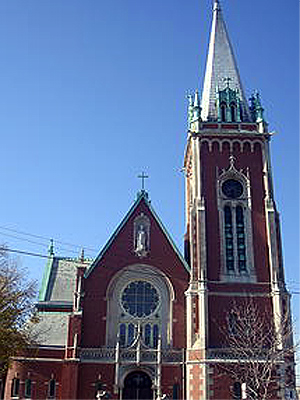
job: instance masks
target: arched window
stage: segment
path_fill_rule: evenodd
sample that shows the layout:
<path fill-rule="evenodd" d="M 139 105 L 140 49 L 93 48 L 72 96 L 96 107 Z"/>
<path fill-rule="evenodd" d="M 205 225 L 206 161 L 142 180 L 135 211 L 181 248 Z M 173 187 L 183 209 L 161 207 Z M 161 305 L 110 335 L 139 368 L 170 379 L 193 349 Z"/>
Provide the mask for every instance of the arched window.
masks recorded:
<path fill-rule="evenodd" d="M 56 390 L 56 382 L 54 378 L 53 379 L 52 377 L 48 383 L 48 397 L 49 399 L 53 399 L 55 398 Z"/>
<path fill-rule="evenodd" d="M 20 379 L 16 377 L 15 378 L 14 377 L 12 381 L 11 392 L 11 397 L 15 398 L 19 398 L 20 384 Z"/>
<path fill-rule="evenodd" d="M 172 395 L 173 400 L 178 400 L 179 398 L 179 385 L 180 384 L 176 383 L 173 386 L 173 397 Z"/>
<path fill-rule="evenodd" d="M 236 107 L 234 103 L 231 103 L 230 108 L 231 122 L 236 122 Z"/>
<path fill-rule="evenodd" d="M 246 247 L 245 236 L 244 215 L 243 210 L 241 206 L 237 206 L 236 209 L 236 226 L 237 246 L 238 268 L 240 272 L 244 272 L 247 271 L 246 264 Z"/>
<path fill-rule="evenodd" d="M 146 345 L 150 347 L 151 345 L 151 326 L 150 324 L 146 324 L 145 329 L 145 335 L 144 340 Z"/>
<path fill-rule="evenodd" d="M 225 248 L 226 258 L 226 266 L 228 271 L 233 271 L 234 269 L 234 258 L 233 239 L 233 235 L 232 214 L 231 209 L 229 206 L 225 206 L 224 209 L 225 238 L 225 242 L 226 250 Z"/>
<path fill-rule="evenodd" d="M 233 398 L 234 400 L 238 400 L 242 399 L 242 390 L 241 383 L 237 382 L 236 381 L 233 385 Z"/>
<path fill-rule="evenodd" d="M 32 392 L 32 383 L 31 379 L 26 379 L 25 382 L 25 390 L 24 392 L 25 398 L 31 398 Z"/>
<path fill-rule="evenodd" d="M 226 122 L 227 118 L 226 119 L 227 108 L 225 103 L 222 103 L 220 107 L 221 115 L 221 120 L 222 122 Z"/>
<path fill-rule="evenodd" d="M 139 332 L 143 345 L 153 348 L 157 347 L 159 338 L 161 338 L 163 347 L 169 346 L 172 342 L 172 302 L 174 298 L 174 291 L 167 277 L 160 271 L 153 267 L 139 264 L 126 267 L 118 274 L 114 276 L 107 290 L 108 305 L 107 314 L 112 317 L 107 319 L 106 334 L 106 345 L 110 347 L 116 346 L 118 339 L 121 347 L 128 347 L 134 344 Z"/>
<path fill-rule="evenodd" d="M 155 349 L 158 345 L 159 331 L 158 325 L 155 324 L 153 327 L 153 346 Z"/>
<path fill-rule="evenodd" d="M 224 225 L 225 247 L 226 267 L 228 271 L 233 271 L 237 269 L 240 273 L 247 272 L 246 259 L 246 250 L 245 229 L 244 214 L 242 206 L 231 207 L 229 204 L 224 207 Z"/>
<path fill-rule="evenodd" d="M 124 347 L 128 347 L 132 345 L 136 337 L 137 329 L 136 325 L 132 323 L 121 323 L 119 326 L 119 341 L 121 346 Z"/>
<path fill-rule="evenodd" d="M 135 335 L 136 327 L 133 323 L 129 323 L 128 328 L 128 336 L 127 345 L 130 346 L 131 346 L 135 338 Z"/>
<path fill-rule="evenodd" d="M 256 275 L 254 267 L 253 252 L 252 229 L 252 223 L 250 182 L 248 177 L 235 168 L 234 163 L 235 157 L 230 157 L 230 164 L 228 170 L 223 172 L 218 178 L 218 190 L 217 197 L 219 213 L 221 264 L 221 279 L 228 281 L 240 281 L 247 282 L 256 280 Z"/>

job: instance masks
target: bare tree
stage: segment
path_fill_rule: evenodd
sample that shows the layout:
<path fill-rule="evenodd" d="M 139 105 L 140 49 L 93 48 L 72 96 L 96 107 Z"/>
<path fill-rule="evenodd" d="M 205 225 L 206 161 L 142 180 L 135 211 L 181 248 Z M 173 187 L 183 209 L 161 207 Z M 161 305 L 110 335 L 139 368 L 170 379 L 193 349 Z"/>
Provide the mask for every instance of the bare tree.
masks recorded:
<path fill-rule="evenodd" d="M 21 350 L 33 343 L 34 339 L 31 334 L 31 328 L 32 324 L 28 324 L 29 320 L 34 318 L 34 301 L 36 298 L 36 283 L 26 279 L 26 271 L 19 266 L 16 260 L 10 258 L 4 247 L 0 247 L 0 374 L 4 374 L 8 366 L 10 357 L 14 356 Z"/>
<path fill-rule="evenodd" d="M 226 362 L 220 364 L 220 368 L 236 382 L 232 389 L 236 398 L 246 398 L 249 400 L 260 400 L 273 399 L 278 391 L 280 380 L 285 379 L 286 385 L 294 389 L 293 374 L 294 376 L 294 358 L 295 346 L 293 345 L 292 328 L 291 322 L 288 314 L 280 319 L 280 328 L 275 328 L 274 320 L 270 316 L 270 312 L 262 311 L 254 300 L 250 298 L 239 304 L 233 303 L 231 310 L 227 314 L 227 326 L 220 328 L 224 339 L 224 347 L 228 356 Z M 280 377 L 281 370 L 285 376 Z M 290 367 L 290 378 L 287 371 Z"/>

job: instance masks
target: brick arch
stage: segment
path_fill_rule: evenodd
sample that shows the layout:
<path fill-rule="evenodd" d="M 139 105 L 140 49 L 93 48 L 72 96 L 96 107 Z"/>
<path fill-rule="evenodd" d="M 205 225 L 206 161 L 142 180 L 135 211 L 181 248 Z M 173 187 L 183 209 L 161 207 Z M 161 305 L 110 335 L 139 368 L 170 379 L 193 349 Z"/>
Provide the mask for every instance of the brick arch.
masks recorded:
<path fill-rule="evenodd" d="M 243 152 L 248 153 L 250 153 L 252 151 L 251 146 L 252 148 L 250 141 L 247 140 L 243 142 Z"/>
<path fill-rule="evenodd" d="M 231 148 L 230 141 L 228 140 L 223 140 L 222 143 L 222 152 L 226 152 L 226 151 L 230 152 Z"/>
<path fill-rule="evenodd" d="M 235 140 L 233 143 L 232 148 L 233 146 L 233 152 L 240 152 L 242 147 L 242 144 L 240 140 Z"/>
<path fill-rule="evenodd" d="M 220 152 L 221 150 L 221 144 L 219 140 L 213 140 L 212 143 L 212 151 L 216 151 Z"/>
<path fill-rule="evenodd" d="M 262 143 L 259 141 L 255 141 L 254 143 L 254 147 L 253 152 L 260 151 L 261 151 L 262 147 Z"/>
<path fill-rule="evenodd" d="M 201 149 L 207 152 L 207 153 L 211 151 L 211 142 L 207 139 L 203 139 L 205 140 L 201 140 Z"/>

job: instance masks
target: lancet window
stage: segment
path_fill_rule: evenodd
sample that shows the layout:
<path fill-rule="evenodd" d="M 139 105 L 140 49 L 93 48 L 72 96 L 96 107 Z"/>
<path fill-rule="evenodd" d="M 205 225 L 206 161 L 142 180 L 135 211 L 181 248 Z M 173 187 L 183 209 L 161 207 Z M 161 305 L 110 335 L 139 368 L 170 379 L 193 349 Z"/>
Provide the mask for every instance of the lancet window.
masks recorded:
<path fill-rule="evenodd" d="M 222 103 L 220 106 L 221 114 L 221 120 L 222 122 L 226 122 L 226 118 L 227 120 L 226 116 L 227 110 L 226 103 Z"/>
<path fill-rule="evenodd" d="M 234 382 L 233 387 L 233 398 L 234 400 L 238 400 L 242 399 L 242 390 L 241 383 L 239 382 Z"/>
<path fill-rule="evenodd" d="M 32 383 L 31 378 L 30 380 L 29 378 L 25 380 L 25 390 L 24 392 L 25 398 L 31 398 L 32 388 Z"/>
<path fill-rule="evenodd" d="M 48 394 L 47 398 L 50 399 L 54 399 L 56 394 L 56 382 L 54 378 L 51 378 L 48 383 Z"/>
<path fill-rule="evenodd" d="M 247 272 L 246 255 L 245 227 L 244 212 L 242 206 L 231 207 L 229 204 L 224 207 L 224 217 L 225 249 L 226 267 L 228 271 L 233 271 L 237 269 L 240 272 Z"/>
<path fill-rule="evenodd" d="M 233 90 L 228 86 L 223 90 L 217 90 L 217 98 L 216 105 L 218 113 L 218 122 L 241 122 L 242 117 L 241 106 L 239 95 L 237 90 Z"/>
<path fill-rule="evenodd" d="M 139 333 L 139 329 L 145 345 L 152 348 L 156 348 L 158 343 L 159 331 L 159 325 L 155 323 L 141 323 L 140 325 L 137 323 L 121 323 L 119 327 L 119 338 L 121 347 L 129 347 L 133 344 Z"/>
<path fill-rule="evenodd" d="M 232 102 L 230 106 L 231 122 L 236 122 L 236 105 L 233 103 Z"/>
<path fill-rule="evenodd" d="M 248 178 L 235 169 L 233 165 L 233 157 L 230 162 L 231 164 L 230 168 L 219 177 L 218 184 L 218 203 L 220 219 L 221 254 L 222 266 L 222 275 L 225 280 L 247 280 L 252 279 L 255 275 L 253 268 L 252 237 L 251 216 L 251 209 L 250 186 Z"/>
<path fill-rule="evenodd" d="M 11 391 L 11 397 L 14 398 L 19 398 L 20 384 L 20 379 L 18 377 L 14 377 L 16 378 L 13 378 L 12 382 Z"/>

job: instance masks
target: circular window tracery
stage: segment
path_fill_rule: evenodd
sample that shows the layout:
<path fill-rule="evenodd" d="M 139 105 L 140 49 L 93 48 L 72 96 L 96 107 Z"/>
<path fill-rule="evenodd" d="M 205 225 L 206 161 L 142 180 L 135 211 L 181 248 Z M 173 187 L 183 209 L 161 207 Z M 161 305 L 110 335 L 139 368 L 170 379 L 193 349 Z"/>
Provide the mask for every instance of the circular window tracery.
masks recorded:
<path fill-rule="evenodd" d="M 225 196 L 231 199 L 236 199 L 240 197 L 243 193 L 243 185 L 238 181 L 234 179 L 227 179 L 222 185 L 222 191 Z"/>
<path fill-rule="evenodd" d="M 129 283 L 122 292 L 121 301 L 122 306 L 126 312 L 130 314 L 131 316 L 140 318 L 151 315 L 157 309 L 159 302 L 159 296 L 157 291 L 155 287 L 147 281 L 142 281 L 140 280 Z"/>

